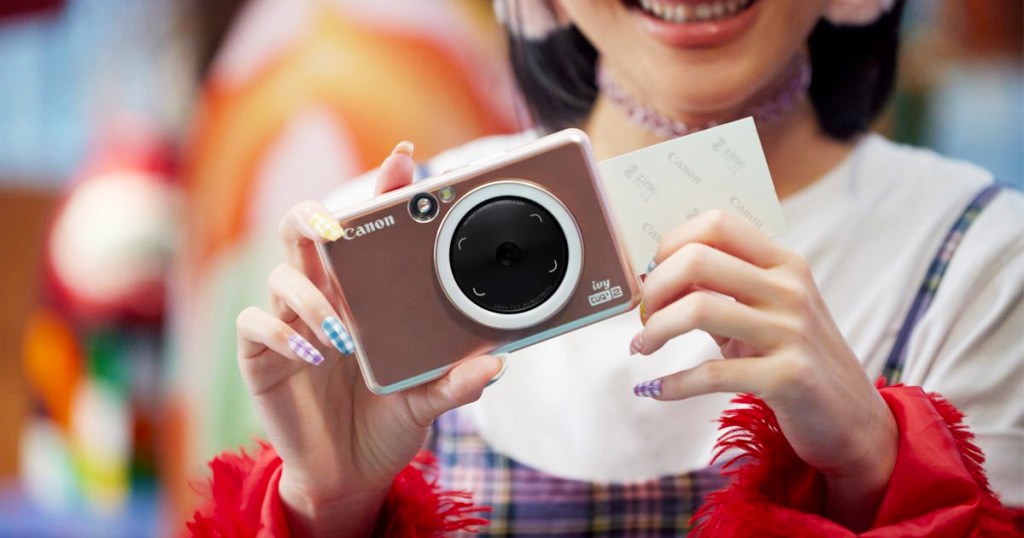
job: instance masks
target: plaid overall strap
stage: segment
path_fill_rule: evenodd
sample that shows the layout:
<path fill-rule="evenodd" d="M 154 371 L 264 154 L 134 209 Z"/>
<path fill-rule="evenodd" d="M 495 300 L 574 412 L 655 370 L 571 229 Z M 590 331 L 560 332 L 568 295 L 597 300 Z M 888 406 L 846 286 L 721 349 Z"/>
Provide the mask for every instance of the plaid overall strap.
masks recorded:
<path fill-rule="evenodd" d="M 912 332 L 929 307 L 936 293 L 950 261 L 965 234 L 980 213 L 998 193 L 1002 188 L 997 182 L 983 188 L 965 209 L 947 234 L 934 258 L 900 329 L 893 347 L 886 361 L 882 374 L 889 385 L 900 382 L 905 363 L 908 343 Z"/>

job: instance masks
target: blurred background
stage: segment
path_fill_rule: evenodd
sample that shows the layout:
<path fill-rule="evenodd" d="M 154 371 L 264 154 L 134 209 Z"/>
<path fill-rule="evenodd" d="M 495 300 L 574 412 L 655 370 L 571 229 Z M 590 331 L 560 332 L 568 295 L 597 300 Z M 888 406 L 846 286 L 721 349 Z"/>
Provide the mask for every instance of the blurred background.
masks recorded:
<path fill-rule="evenodd" d="M 0 536 L 160 536 L 179 533 L 201 486 L 205 462 L 220 450 L 251 444 L 260 431 L 238 377 L 234 357 L 234 316 L 246 305 L 264 303 L 265 276 L 281 257 L 274 234 L 279 216 L 296 201 L 318 197 L 380 161 L 400 138 L 416 142 L 418 159 L 480 136 L 523 128 L 504 60 L 503 37 L 491 15 L 491 0 L 188 0 L 1 0 L 0 5 L 0 501 Z M 1024 177 L 1024 9 L 1020 0 L 909 0 L 898 94 L 877 129 L 896 139 L 978 163 L 1018 189 Z"/>

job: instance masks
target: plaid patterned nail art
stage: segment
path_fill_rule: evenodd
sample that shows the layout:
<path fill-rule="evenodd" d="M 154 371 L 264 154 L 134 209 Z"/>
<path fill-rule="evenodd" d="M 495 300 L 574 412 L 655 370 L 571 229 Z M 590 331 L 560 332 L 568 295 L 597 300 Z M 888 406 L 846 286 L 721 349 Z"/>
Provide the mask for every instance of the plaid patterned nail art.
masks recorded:
<path fill-rule="evenodd" d="M 320 365 L 324 360 L 323 355 L 304 338 L 296 334 L 292 334 L 287 341 L 289 347 L 298 357 L 307 362 L 314 365 Z"/>
<path fill-rule="evenodd" d="M 334 316 L 329 316 L 324 319 L 321 326 L 334 346 L 341 352 L 346 355 L 354 353 L 355 347 L 350 335 L 338 318 Z"/>
<path fill-rule="evenodd" d="M 334 241 L 342 237 L 344 233 L 343 229 L 336 220 L 323 214 L 318 212 L 313 214 L 309 219 L 309 224 L 312 229 L 323 238 L 330 241 Z"/>
<path fill-rule="evenodd" d="M 662 379 L 656 379 L 654 380 L 645 382 L 638 384 L 634 387 L 633 391 L 636 396 L 647 397 L 657 397 L 661 395 L 662 391 Z"/>

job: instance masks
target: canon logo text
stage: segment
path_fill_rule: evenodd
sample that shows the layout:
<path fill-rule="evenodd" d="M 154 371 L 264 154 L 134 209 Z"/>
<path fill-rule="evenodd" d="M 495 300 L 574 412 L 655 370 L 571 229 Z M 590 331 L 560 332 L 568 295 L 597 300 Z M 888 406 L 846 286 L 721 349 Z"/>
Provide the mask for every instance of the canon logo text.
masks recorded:
<path fill-rule="evenodd" d="M 351 240 L 391 226 L 395 225 L 395 219 L 390 215 L 353 227 L 345 228 L 343 237 L 347 240 Z"/>

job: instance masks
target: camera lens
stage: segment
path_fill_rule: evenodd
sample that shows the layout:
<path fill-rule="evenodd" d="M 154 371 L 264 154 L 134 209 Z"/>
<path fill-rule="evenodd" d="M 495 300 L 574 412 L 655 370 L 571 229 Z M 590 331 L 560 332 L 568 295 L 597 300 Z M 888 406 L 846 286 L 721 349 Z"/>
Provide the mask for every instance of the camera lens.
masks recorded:
<path fill-rule="evenodd" d="M 445 295 L 457 309 L 475 323 L 488 327 L 506 330 L 517 330 L 535 326 L 546 321 L 563 309 L 572 300 L 581 277 L 584 258 L 582 236 L 574 216 L 562 202 L 543 187 L 510 177 L 472 188 L 450 207 L 438 229 L 434 250 L 434 261 L 438 280 Z"/>
<path fill-rule="evenodd" d="M 512 195 L 489 199 L 469 211 L 455 229 L 450 249 L 450 263 L 454 278 L 461 291 L 475 304 L 492 312 L 507 314 L 527 311 L 544 303 L 558 288 L 565 276 L 568 259 L 568 247 L 564 231 L 552 214 L 542 206 L 530 200 Z"/>
<path fill-rule="evenodd" d="M 436 199 L 430 193 L 420 193 L 413 196 L 409 203 L 409 212 L 413 219 L 422 222 L 429 222 L 437 215 L 439 207 Z"/>
<path fill-rule="evenodd" d="M 518 246 L 513 243 L 507 242 L 500 245 L 497 250 L 496 255 L 497 262 L 504 267 L 510 267 L 519 261 L 522 255 L 521 251 Z"/>

